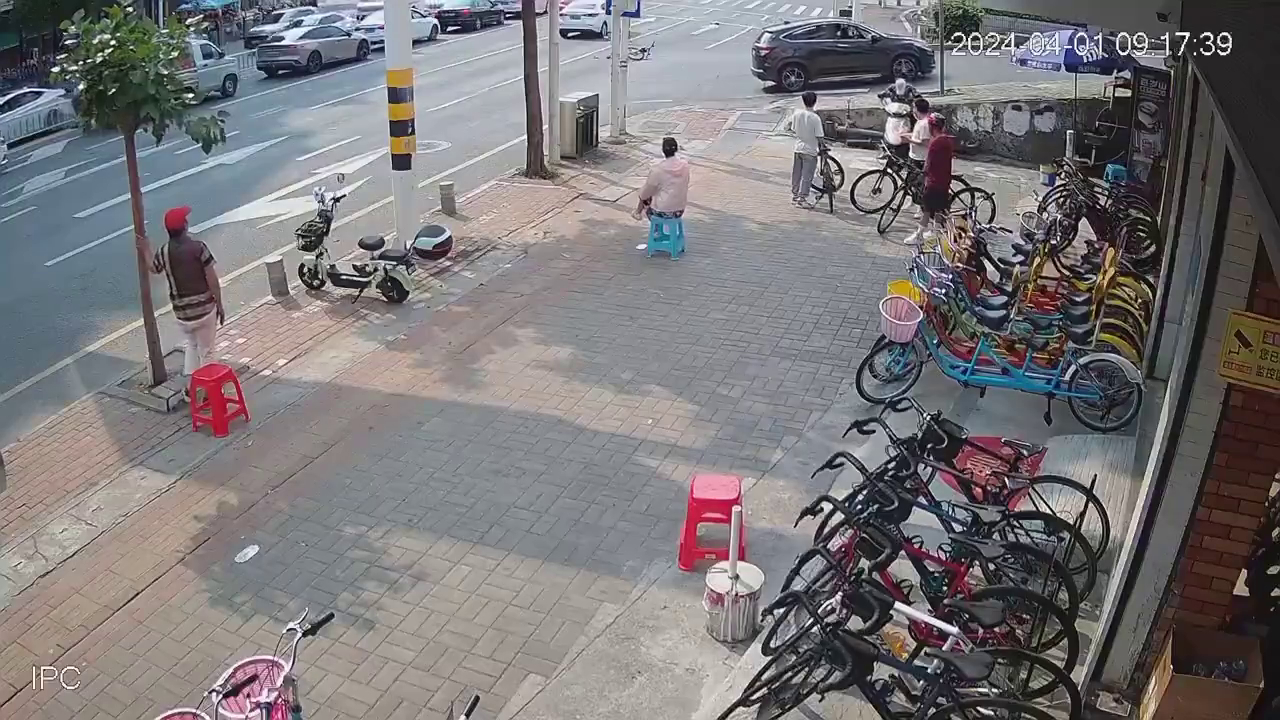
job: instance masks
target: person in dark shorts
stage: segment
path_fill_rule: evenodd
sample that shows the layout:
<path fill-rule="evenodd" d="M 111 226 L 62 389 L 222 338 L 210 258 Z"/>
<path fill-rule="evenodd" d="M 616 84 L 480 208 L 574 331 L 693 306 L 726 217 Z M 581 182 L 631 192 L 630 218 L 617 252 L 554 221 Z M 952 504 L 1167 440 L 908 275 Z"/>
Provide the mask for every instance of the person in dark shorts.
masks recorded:
<path fill-rule="evenodd" d="M 946 132 L 945 118 L 939 114 L 935 113 L 929 116 L 929 127 L 932 133 L 924 164 L 924 177 L 922 197 L 922 213 L 917 230 L 903 242 L 909 245 L 916 245 L 922 242 L 926 233 L 932 229 L 941 225 L 950 203 L 950 189 L 954 151 L 954 138 Z"/>

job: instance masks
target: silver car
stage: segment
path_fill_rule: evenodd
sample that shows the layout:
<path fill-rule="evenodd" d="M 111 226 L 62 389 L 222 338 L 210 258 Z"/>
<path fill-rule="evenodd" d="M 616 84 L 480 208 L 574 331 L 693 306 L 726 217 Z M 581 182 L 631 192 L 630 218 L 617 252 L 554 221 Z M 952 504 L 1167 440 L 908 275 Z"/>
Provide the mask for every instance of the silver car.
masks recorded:
<path fill-rule="evenodd" d="M 331 25 L 293 28 L 268 38 L 267 42 L 258 47 L 256 55 L 257 68 L 269 77 L 288 71 L 302 71 L 312 75 L 328 64 L 351 60 L 362 61 L 368 58 L 370 51 L 370 42 L 365 36 Z"/>
<path fill-rule="evenodd" d="M 321 25 L 330 25 L 354 32 L 357 28 L 358 22 L 354 17 L 343 13 L 327 12 L 312 15 L 296 20 L 291 24 L 290 29 L 305 27 L 313 27 Z"/>
<path fill-rule="evenodd" d="M 303 6 L 274 11 L 265 17 L 261 23 L 249 29 L 245 34 L 243 40 L 245 50 L 253 49 L 265 42 L 268 38 L 289 28 L 295 20 L 318 13 L 316 8 Z"/>
<path fill-rule="evenodd" d="M 13 143 L 39 134 L 76 124 L 76 116 L 71 95 L 66 90 L 51 88 L 25 88 L 0 96 L 0 139 L 8 143 Z"/>

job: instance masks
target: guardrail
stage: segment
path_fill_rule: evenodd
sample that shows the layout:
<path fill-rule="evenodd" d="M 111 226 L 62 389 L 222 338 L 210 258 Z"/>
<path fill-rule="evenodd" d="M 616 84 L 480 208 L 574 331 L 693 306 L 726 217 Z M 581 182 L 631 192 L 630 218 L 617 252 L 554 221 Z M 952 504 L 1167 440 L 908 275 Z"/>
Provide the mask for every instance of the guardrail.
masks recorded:
<path fill-rule="evenodd" d="M 240 73 L 256 69 L 256 49 L 254 50 L 246 50 L 230 56 L 236 60 L 236 69 Z"/>
<path fill-rule="evenodd" d="M 76 126 L 79 120 L 69 100 L 63 103 L 33 114 L 7 120 L 0 120 L 0 138 L 11 144 L 48 132 Z"/>

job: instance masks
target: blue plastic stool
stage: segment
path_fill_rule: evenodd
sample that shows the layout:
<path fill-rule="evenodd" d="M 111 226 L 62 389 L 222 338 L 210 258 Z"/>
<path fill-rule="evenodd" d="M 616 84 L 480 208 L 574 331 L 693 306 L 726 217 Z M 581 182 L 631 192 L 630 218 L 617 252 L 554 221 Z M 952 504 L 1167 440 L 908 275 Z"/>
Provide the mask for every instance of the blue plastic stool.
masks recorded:
<path fill-rule="evenodd" d="M 651 257 L 655 251 L 663 251 L 668 253 L 673 260 L 678 260 L 680 255 L 685 252 L 685 232 L 682 218 L 671 218 L 659 217 L 655 215 L 650 218 L 650 228 L 647 243 L 646 253 L 647 257 Z"/>
<path fill-rule="evenodd" d="M 1115 164 L 1108 164 L 1105 169 L 1104 174 L 1104 181 L 1109 184 L 1118 183 L 1122 184 L 1127 182 L 1127 170 L 1123 165 Z"/>

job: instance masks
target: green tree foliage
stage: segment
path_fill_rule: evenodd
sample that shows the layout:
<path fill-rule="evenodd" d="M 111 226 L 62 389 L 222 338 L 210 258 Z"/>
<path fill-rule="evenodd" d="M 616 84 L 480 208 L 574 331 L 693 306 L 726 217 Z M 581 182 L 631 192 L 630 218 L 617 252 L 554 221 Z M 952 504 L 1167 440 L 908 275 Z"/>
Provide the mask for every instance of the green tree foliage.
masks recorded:
<path fill-rule="evenodd" d="M 78 12 L 84 12 L 89 15 L 95 15 L 103 8 L 112 3 L 111 0 L 15 0 L 11 12 L 10 19 L 15 26 L 25 30 L 42 32 L 56 29 L 65 21 L 69 20 Z"/>
<path fill-rule="evenodd" d="M 935 0 L 922 10 L 922 16 L 926 19 L 925 26 L 926 38 L 936 42 L 939 22 L 944 20 L 944 31 L 948 39 L 957 32 L 966 35 L 979 32 L 985 12 L 976 0 Z M 942 18 L 939 17 L 939 4 L 942 9 Z"/>
<path fill-rule="evenodd" d="M 226 140 L 225 111 L 207 117 L 191 114 L 195 99 L 181 76 L 182 58 L 190 52 L 188 39 L 192 28 L 174 19 L 162 27 L 127 6 L 114 5 L 93 18 L 81 10 L 61 26 L 68 39 L 53 71 L 54 81 L 70 81 L 79 92 L 79 113 L 84 123 L 92 127 L 116 129 L 122 134 L 132 209 L 144 327 L 146 331 L 149 365 L 154 386 L 165 382 L 166 376 L 150 293 L 150 247 L 146 236 L 141 187 L 137 164 L 136 136 L 139 131 L 149 133 L 158 145 L 173 127 L 182 130 L 207 153 Z"/>

